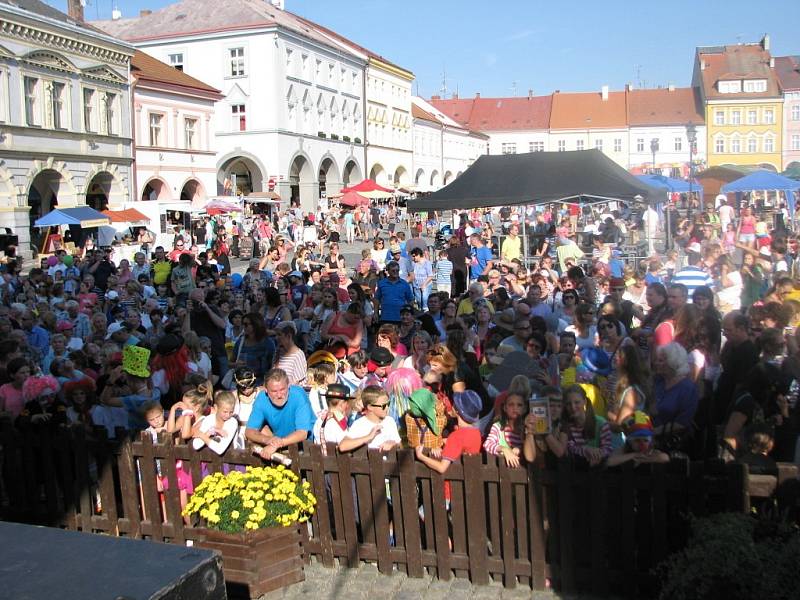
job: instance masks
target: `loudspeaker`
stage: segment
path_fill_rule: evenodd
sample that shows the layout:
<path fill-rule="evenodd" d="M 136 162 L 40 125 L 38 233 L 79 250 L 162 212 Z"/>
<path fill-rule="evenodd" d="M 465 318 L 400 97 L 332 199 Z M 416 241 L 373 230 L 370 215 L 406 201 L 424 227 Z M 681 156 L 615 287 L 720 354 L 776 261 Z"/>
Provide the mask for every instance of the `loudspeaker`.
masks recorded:
<path fill-rule="evenodd" d="M 227 600 L 221 558 L 211 551 L 182 546 L 50 528 L 0 522 L 0 597 L 18 600 L 88 600 Z"/>

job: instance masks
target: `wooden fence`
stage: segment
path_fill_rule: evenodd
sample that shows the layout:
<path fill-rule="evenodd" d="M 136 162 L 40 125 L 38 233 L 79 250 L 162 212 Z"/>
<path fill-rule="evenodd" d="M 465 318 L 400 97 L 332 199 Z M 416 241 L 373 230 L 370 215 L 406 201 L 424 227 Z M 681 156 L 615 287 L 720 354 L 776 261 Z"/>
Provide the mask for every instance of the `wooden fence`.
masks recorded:
<path fill-rule="evenodd" d="M 749 511 L 748 475 L 744 466 L 676 461 L 663 465 L 626 466 L 609 470 L 579 470 L 565 459 L 553 470 L 510 469 L 492 456 L 468 456 L 450 467 L 445 478 L 416 461 L 412 451 L 336 453 L 331 446 L 326 457 L 319 446 L 307 444 L 290 450 L 294 468 L 311 483 L 319 504 L 303 540 L 307 560 L 314 555 L 326 566 L 343 565 L 353 567 L 364 561 L 374 562 L 383 574 L 398 568 L 417 578 L 432 570 L 438 578 L 468 577 L 477 585 L 500 579 L 507 588 L 520 584 L 543 590 L 548 579 L 555 588 L 567 593 L 579 590 L 639 594 L 653 589 L 652 568 L 687 540 L 687 514 L 702 515 L 725 510 Z M 182 544 L 197 537 L 197 529 L 184 523 L 181 512 L 175 463 L 182 459 L 197 484 L 204 473 L 221 471 L 224 465 L 260 465 L 260 457 L 232 450 L 222 458 L 207 450 L 197 452 L 186 446 L 140 440 L 108 441 L 101 430 L 89 437 L 75 429 L 31 436 L 6 429 L 0 432 L 4 518 L 81 530 Z M 157 460 L 170 483 L 161 499 L 154 474 Z M 445 479 L 451 491 L 446 499 Z"/>

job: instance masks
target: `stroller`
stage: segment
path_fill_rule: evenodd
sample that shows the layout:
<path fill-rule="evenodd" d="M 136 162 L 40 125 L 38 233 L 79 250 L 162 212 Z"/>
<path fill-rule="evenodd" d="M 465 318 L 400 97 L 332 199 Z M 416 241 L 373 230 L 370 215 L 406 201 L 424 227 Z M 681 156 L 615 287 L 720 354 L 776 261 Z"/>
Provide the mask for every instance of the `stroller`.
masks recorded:
<path fill-rule="evenodd" d="M 434 247 L 436 251 L 444 249 L 449 245 L 449 241 L 453 234 L 451 225 L 447 224 L 443 224 L 439 229 L 435 235 L 434 240 Z"/>

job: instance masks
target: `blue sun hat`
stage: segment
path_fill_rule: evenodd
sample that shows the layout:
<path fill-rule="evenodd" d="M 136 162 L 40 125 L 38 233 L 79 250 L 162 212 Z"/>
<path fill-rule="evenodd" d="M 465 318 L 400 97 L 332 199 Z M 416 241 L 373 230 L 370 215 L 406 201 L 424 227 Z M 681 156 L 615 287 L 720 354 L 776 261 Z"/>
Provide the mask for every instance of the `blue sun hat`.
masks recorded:
<path fill-rule="evenodd" d="M 454 403 L 455 409 L 461 418 L 466 422 L 471 424 L 476 423 L 479 419 L 482 406 L 482 401 L 479 395 L 474 390 L 466 390 L 462 392 L 454 394 Z"/>
<path fill-rule="evenodd" d="M 607 354 L 602 349 L 594 347 L 584 349 L 581 353 L 581 358 L 583 363 L 589 371 L 597 375 L 606 376 L 610 374 L 612 369 L 610 360 Z"/>

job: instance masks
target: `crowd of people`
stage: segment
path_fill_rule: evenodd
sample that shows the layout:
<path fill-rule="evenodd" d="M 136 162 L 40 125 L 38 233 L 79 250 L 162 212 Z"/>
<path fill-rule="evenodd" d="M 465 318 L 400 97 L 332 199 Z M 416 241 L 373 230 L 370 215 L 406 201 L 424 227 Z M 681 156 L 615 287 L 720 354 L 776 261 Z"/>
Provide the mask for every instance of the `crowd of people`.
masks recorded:
<path fill-rule="evenodd" d="M 73 257 L 62 250 L 31 269 L 15 258 L 4 262 L 0 311 L 0 412 L 19 429 L 63 426 L 104 427 L 111 438 L 121 429 L 168 437 L 218 452 L 257 445 L 266 460 L 306 438 L 346 453 L 363 446 L 383 450 L 408 446 L 428 466 L 443 473 L 463 453 L 495 453 L 512 468 L 531 463 L 541 468 L 566 455 L 591 467 L 667 461 L 676 456 L 746 461 L 757 472 L 775 472 L 775 460 L 798 462 L 797 382 L 800 378 L 797 324 L 800 319 L 800 280 L 797 239 L 783 227 L 777 229 L 745 207 L 740 210 L 699 211 L 676 224 L 675 249 L 640 260 L 627 259 L 621 250 L 641 222 L 623 207 L 604 206 L 589 215 L 565 206 L 535 213 L 507 208 L 456 213 L 445 247 L 436 248 L 421 236 L 440 231 L 439 215 L 410 216 L 408 237 L 395 206 L 384 207 L 368 227 L 349 210 L 327 210 L 303 219 L 302 229 L 316 227 L 316 239 L 307 242 L 291 217 L 249 220 L 248 231 L 262 230 L 262 256 L 250 260 L 243 275 L 216 259 L 221 242 L 236 247 L 243 232 L 209 218 L 201 241 L 183 230 L 172 247 L 137 253 L 132 264 L 114 264 L 111 249 L 87 249 Z M 339 246 L 360 236 L 371 245 L 348 265 Z M 178 480 L 184 502 L 196 482 L 183 470 Z M 591 250 L 580 245 L 578 226 L 591 236 Z"/>

